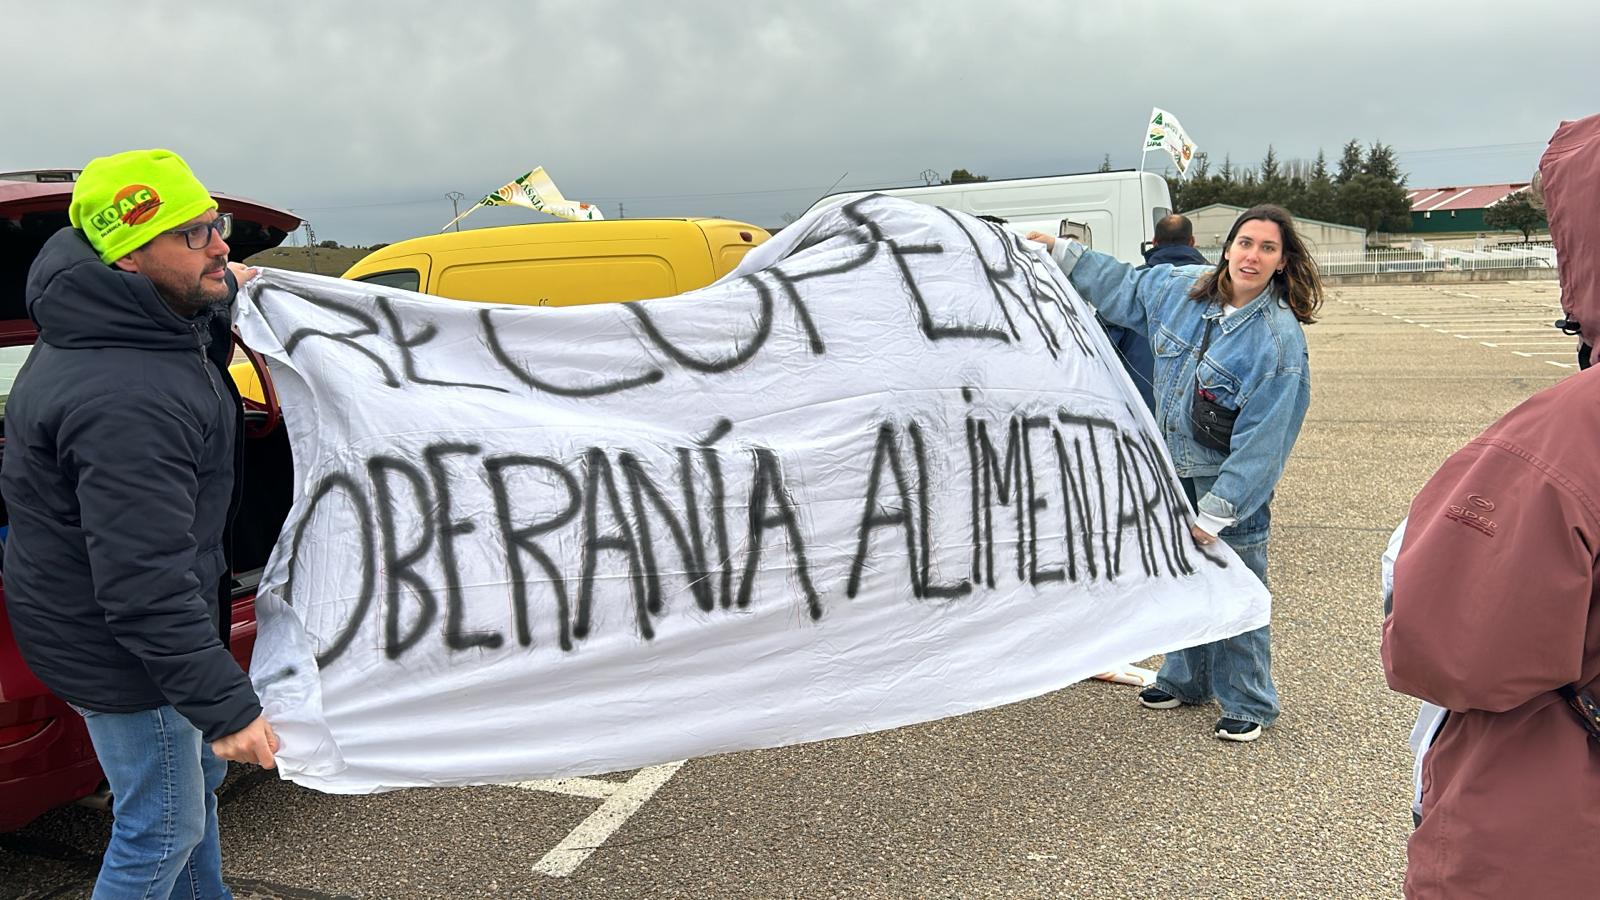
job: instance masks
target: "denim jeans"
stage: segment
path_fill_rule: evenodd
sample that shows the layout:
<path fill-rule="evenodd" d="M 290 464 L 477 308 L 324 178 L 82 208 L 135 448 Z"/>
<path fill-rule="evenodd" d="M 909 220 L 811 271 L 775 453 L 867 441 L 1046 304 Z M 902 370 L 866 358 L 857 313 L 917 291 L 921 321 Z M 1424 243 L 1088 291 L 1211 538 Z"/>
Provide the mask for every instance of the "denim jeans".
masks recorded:
<path fill-rule="evenodd" d="M 1269 726 L 1279 715 L 1279 701 L 1270 670 L 1270 624 L 1233 637 L 1168 654 L 1157 678 L 1157 686 L 1185 703 L 1204 704 L 1216 699 L 1224 716 Z M 1271 497 L 1262 507 L 1221 532 L 1220 536 L 1239 556 L 1244 563 L 1266 586 Z M 1206 476 L 1180 479 L 1192 503 L 1209 490 L 1214 479 Z"/>
<path fill-rule="evenodd" d="M 170 705 L 134 713 L 105 713 L 82 710 L 90 736 L 113 796 L 114 824 L 93 894 L 94 900 L 203 900 L 233 897 L 222 881 L 216 791 L 227 774 L 227 763 L 214 755 L 199 731 Z"/>

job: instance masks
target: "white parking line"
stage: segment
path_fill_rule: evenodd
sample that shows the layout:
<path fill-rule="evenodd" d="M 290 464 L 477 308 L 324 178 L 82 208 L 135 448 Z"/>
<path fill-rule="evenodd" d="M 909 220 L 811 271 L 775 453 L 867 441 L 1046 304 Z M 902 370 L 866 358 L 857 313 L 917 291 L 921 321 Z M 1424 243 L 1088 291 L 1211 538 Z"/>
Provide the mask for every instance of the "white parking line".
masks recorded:
<path fill-rule="evenodd" d="M 1444 308 L 1434 300 L 1414 294 L 1376 302 L 1369 298 L 1355 303 L 1360 309 L 1406 324 L 1466 341 L 1475 341 L 1485 348 L 1502 349 L 1522 358 L 1570 356 L 1576 350 L 1572 342 L 1556 337 L 1546 317 L 1559 313 L 1559 309 L 1540 305 L 1513 305 L 1497 298 L 1438 290 L 1441 295 L 1457 296 L 1485 303 Z M 1565 369 L 1575 369 L 1577 364 L 1544 359 L 1550 365 Z M 1510 349 L 1517 347 L 1534 348 L 1526 350 Z"/>
<path fill-rule="evenodd" d="M 570 778 L 565 779 L 523 782 L 510 785 L 526 790 L 533 790 L 601 800 L 606 800 L 614 795 L 620 786 L 619 782 L 588 778 Z"/>
<path fill-rule="evenodd" d="M 635 813 L 683 766 L 684 760 L 639 770 L 629 781 L 620 783 L 596 779 L 580 778 L 524 782 L 511 785 L 518 788 L 604 800 L 599 808 L 569 833 L 561 842 L 534 865 L 533 873 L 560 878 L 569 876 Z"/>
<path fill-rule="evenodd" d="M 1473 319 L 1466 322 L 1453 322 L 1449 319 L 1430 319 L 1425 322 L 1418 321 L 1418 325 L 1431 325 L 1436 328 L 1496 328 L 1519 327 L 1533 327 L 1548 331 L 1556 331 L 1546 323 L 1532 322 L 1524 315 L 1518 315 L 1517 319 Z"/>
<path fill-rule="evenodd" d="M 1554 326 L 1542 323 L 1541 318 L 1535 318 L 1532 314 L 1525 313 L 1500 317 L 1475 316 L 1471 317 L 1439 317 L 1415 318 L 1411 320 L 1425 324 L 1466 326 L 1475 325 L 1528 324 L 1537 324 L 1554 330 Z"/>
<path fill-rule="evenodd" d="M 1498 341 L 1494 342 L 1484 341 L 1479 342 L 1485 346 L 1493 348 L 1526 346 L 1560 348 L 1564 346 L 1575 353 L 1576 345 L 1572 340 L 1556 341 L 1544 341 Z"/>

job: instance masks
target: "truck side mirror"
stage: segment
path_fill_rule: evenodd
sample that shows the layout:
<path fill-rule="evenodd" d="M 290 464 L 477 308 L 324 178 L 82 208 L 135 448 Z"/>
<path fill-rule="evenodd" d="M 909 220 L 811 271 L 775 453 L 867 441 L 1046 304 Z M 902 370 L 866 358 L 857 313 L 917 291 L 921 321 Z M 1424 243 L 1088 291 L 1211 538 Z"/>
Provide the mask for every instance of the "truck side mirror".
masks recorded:
<path fill-rule="evenodd" d="M 1068 219 L 1062 219 L 1059 228 L 1058 237 L 1074 239 L 1078 241 L 1087 248 L 1093 248 L 1092 230 L 1087 224 L 1074 222 Z"/>

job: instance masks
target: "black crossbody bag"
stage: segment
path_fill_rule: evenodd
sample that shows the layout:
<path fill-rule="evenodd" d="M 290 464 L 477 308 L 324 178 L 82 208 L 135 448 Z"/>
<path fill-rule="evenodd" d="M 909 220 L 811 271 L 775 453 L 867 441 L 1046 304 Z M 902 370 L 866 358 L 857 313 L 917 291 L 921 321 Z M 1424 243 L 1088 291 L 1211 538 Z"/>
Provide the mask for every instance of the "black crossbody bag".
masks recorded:
<path fill-rule="evenodd" d="M 1198 378 L 1198 367 L 1209 345 L 1216 319 L 1207 319 L 1197 363 L 1196 381 L 1191 411 L 1193 437 L 1202 446 L 1225 453 L 1230 452 L 1231 438 L 1238 410 L 1222 406 L 1211 393 L 1200 385 Z"/>
<path fill-rule="evenodd" d="M 1559 693 L 1578 716 L 1591 737 L 1600 742 L 1600 703 L 1587 691 L 1580 690 L 1574 685 L 1568 685 L 1557 689 Z"/>

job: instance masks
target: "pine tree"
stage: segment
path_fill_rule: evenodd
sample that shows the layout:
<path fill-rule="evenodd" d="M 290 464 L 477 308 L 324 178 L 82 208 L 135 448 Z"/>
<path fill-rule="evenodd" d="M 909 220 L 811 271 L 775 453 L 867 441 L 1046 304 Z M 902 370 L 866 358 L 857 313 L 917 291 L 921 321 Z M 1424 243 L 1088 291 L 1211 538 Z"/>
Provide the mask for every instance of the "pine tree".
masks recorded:
<path fill-rule="evenodd" d="M 1336 186 L 1329 173 L 1325 155 L 1319 148 L 1319 153 L 1300 197 L 1299 205 L 1294 211 L 1304 217 L 1326 221 L 1337 221 L 1340 215 L 1337 205 Z"/>
<path fill-rule="evenodd" d="M 1260 167 L 1260 178 L 1263 185 L 1270 185 L 1280 181 L 1280 166 L 1274 148 L 1270 143 Z"/>
<path fill-rule="evenodd" d="M 1344 147 L 1342 153 L 1337 174 L 1334 180 L 1337 184 L 1342 185 L 1350 181 L 1354 176 L 1363 172 L 1365 163 L 1360 142 L 1352 138 Z"/>
<path fill-rule="evenodd" d="M 1353 176 L 1338 188 L 1337 199 L 1342 221 L 1363 227 L 1370 236 L 1379 231 L 1396 232 L 1410 230 L 1410 205 L 1404 188 L 1397 183 L 1363 172 Z"/>
<path fill-rule="evenodd" d="M 1368 151 L 1362 169 L 1365 173 L 1401 186 L 1405 184 L 1405 177 L 1399 170 L 1395 154 L 1392 148 L 1380 142 L 1373 142 Z"/>

